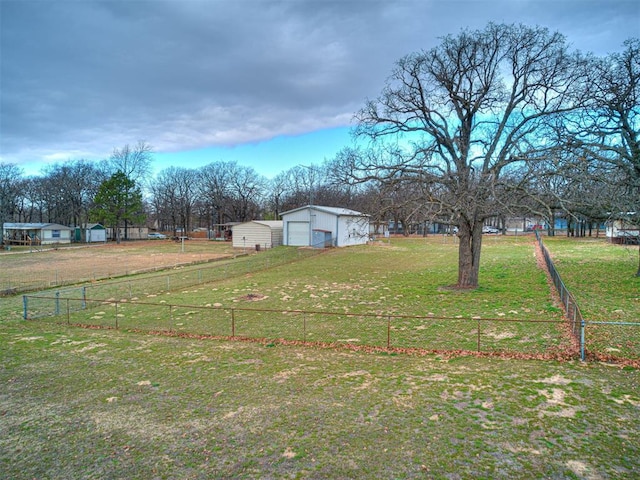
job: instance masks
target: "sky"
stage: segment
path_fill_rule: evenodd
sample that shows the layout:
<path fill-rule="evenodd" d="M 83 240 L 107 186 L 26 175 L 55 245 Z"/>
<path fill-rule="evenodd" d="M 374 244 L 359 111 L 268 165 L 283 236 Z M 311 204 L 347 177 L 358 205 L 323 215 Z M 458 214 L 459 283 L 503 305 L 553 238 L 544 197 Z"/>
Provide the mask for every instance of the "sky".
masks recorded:
<path fill-rule="evenodd" d="M 488 22 L 538 25 L 563 33 L 573 48 L 601 55 L 621 50 L 624 39 L 640 36 L 640 0 L 0 0 L 0 162 L 16 164 L 28 175 L 36 175 L 48 164 L 80 159 L 97 160 L 108 158 L 114 149 L 144 141 L 153 147 L 155 173 L 170 166 L 196 168 L 216 161 L 234 161 L 269 178 L 296 165 L 320 165 L 352 142 L 353 115 L 369 100 L 379 95 L 397 60 L 410 53 L 435 47 L 442 36 L 459 33 L 463 28 L 483 29 Z"/>

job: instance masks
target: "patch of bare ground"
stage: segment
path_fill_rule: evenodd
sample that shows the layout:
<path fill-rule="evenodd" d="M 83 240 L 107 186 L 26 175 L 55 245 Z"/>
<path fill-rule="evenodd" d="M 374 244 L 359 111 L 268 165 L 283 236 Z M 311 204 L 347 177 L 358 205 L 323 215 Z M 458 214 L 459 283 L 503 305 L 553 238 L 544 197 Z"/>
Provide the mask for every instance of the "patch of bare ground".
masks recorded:
<path fill-rule="evenodd" d="M 154 240 L 106 244 L 65 248 L 35 252 L 26 252 L 13 255 L 4 262 L 2 275 L 13 285 L 20 286 L 20 289 L 29 289 L 30 284 L 36 288 L 87 281 L 164 269 L 213 261 L 231 257 L 233 254 L 228 250 L 204 240 L 193 240 L 182 250 L 181 246 L 168 242 Z"/>

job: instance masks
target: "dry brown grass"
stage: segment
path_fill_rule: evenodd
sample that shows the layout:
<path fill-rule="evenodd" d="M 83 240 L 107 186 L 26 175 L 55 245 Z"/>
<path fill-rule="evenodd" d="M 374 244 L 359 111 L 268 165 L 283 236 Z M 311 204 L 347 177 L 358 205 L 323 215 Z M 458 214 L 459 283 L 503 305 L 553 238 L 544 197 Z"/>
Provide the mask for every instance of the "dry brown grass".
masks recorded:
<path fill-rule="evenodd" d="M 147 241 L 124 242 L 120 244 L 111 243 L 96 245 L 84 245 L 30 252 L 29 250 L 0 251 L 2 266 L 0 273 L 0 290 L 16 292 L 112 277 L 197 263 L 211 261 L 232 256 L 234 251 L 229 243 L 200 240 L 189 240 L 183 245 L 172 241 L 153 240 Z"/>

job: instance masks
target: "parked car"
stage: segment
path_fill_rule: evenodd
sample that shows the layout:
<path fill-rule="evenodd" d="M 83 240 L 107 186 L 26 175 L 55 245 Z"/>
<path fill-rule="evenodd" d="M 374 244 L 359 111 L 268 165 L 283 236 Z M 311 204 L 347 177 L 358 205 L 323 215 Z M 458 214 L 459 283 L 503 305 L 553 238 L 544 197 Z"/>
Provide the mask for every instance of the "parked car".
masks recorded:
<path fill-rule="evenodd" d="M 491 226 L 484 226 L 482 230 L 482 233 L 489 234 L 496 234 L 500 233 L 500 230 L 498 228 Z"/>
<path fill-rule="evenodd" d="M 149 233 L 148 235 L 148 239 L 164 239 L 168 238 L 167 235 L 160 233 Z"/>

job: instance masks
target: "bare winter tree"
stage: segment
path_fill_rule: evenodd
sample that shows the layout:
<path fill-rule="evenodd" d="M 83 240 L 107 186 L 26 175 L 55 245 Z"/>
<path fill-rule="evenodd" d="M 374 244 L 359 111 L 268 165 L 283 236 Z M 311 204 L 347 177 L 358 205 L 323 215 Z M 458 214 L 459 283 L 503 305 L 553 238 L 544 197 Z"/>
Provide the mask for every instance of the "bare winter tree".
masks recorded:
<path fill-rule="evenodd" d="M 132 146 L 128 144 L 119 149 L 115 148 L 106 164 L 108 173 L 112 174 L 118 171 L 124 173 L 127 178 L 135 182 L 139 187 L 143 187 L 145 181 L 149 178 L 151 171 L 151 165 L 153 158 L 152 154 L 153 150 L 152 146 L 143 141 L 138 141 L 138 143 Z"/>
<path fill-rule="evenodd" d="M 25 180 L 22 178 L 23 172 L 17 165 L 9 163 L 0 163 L 0 223 L 16 221 L 20 200 L 23 194 Z"/>
<path fill-rule="evenodd" d="M 185 236 L 191 229 L 193 209 L 197 199 L 197 175 L 195 170 L 178 167 L 169 167 L 160 172 L 151 185 L 152 201 L 160 230 L 171 229 L 175 236 L 179 228 Z"/>
<path fill-rule="evenodd" d="M 210 206 L 214 224 L 221 224 L 232 220 L 227 208 L 230 197 L 230 184 L 233 173 L 232 165 L 228 162 L 214 162 L 202 167 L 199 171 L 199 184 L 201 198 Z"/>
<path fill-rule="evenodd" d="M 605 181 L 610 184 L 608 190 L 616 195 L 609 198 L 612 215 L 626 216 L 630 222 L 640 223 L 640 39 L 629 39 L 624 44 L 624 50 L 618 53 L 614 53 L 594 63 L 594 73 L 590 96 L 591 101 L 587 107 L 571 117 L 565 124 L 564 134 L 567 141 L 567 148 L 594 168 L 599 182 Z M 640 248 L 639 251 L 639 263 L 636 275 L 640 277 Z"/>
<path fill-rule="evenodd" d="M 138 141 L 137 145 L 131 146 L 128 144 L 119 149 L 115 148 L 110 158 L 105 162 L 107 174 L 111 175 L 117 172 L 123 173 L 128 180 L 132 181 L 134 186 L 143 189 L 150 177 L 153 150 L 152 146 L 143 141 Z M 124 224 L 125 228 L 125 241 L 128 236 L 128 226 L 129 220 L 125 218 Z M 125 187 L 132 184 L 129 181 L 122 183 Z M 125 192 L 125 198 L 128 198 L 129 192 Z"/>
<path fill-rule="evenodd" d="M 579 55 L 570 53 L 563 36 L 540 27 L 489 24 L 484 30 L 463 32 L 445 37 L 439 45 L 428 51 L 411 54 L 401 59 L 379 98 L 368 103 L 356 116 L 358 122 L 357 135 L 371 140 L 371 151 L 342 156 L 353 179 L 409 177 L 424 184 L 423 192 L 437 192 L 437 196 L 427 196 L 424 200 L 438 205 L 459 227 L 459 249 L 458 288 L 473 288 L 478 285 L 483 221 L 495 214 L 496 206 L 508 204 L 509 198 L 496 198 L 503 190 L 496 188 L 503 175 L 529 159 L 528 152 L 545 150 L 546 144 L 539 131 L 546 118 L 562 115 L 580 106 L 580 94 L 583 90 L 584 65 Z"/>

